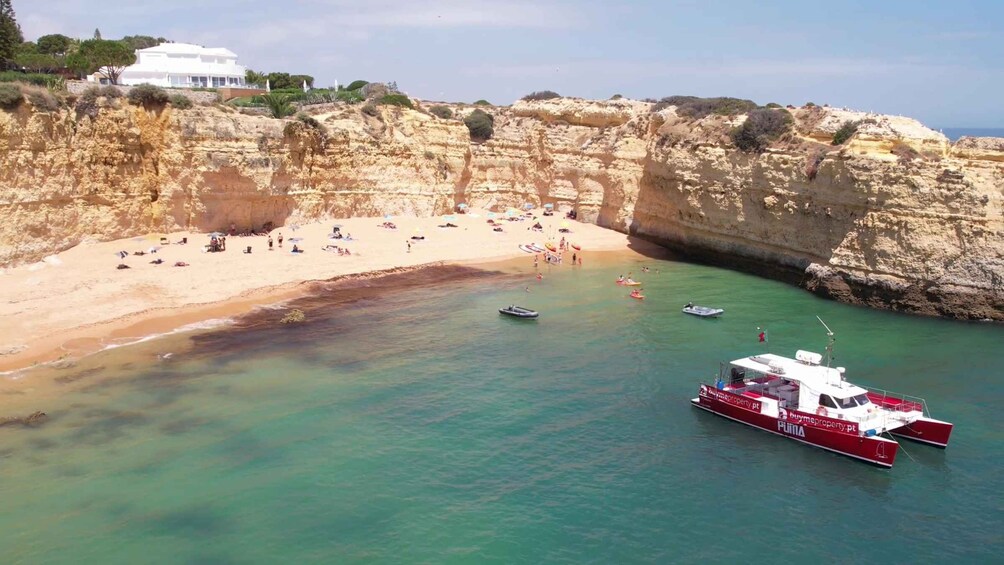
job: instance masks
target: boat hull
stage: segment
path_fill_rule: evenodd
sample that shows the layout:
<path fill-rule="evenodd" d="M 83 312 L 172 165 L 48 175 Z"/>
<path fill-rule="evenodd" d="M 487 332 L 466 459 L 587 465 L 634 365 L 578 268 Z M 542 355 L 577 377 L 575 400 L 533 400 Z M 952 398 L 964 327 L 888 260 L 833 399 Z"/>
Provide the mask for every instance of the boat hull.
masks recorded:
<path fill-rule="evenodd" d="M 539 316 L 538 312 L 525 309 L 515 310 L 510 310 L 506 308 L 500 308 L 499 311 L 500 314 L 510 317 L 522 319 L 535 319 Z"/>
<path fill-rule="evenodd" d="M 760 403 L 755 400 L 702 384 L 699 396 L 691 400 L 693 406 L 729 419 L 741 423 L 812 446 L 843 455 L 880 467 L 889 468 L 893 466 L 898 449 L 898 443 L 882 437 L 843 432 L 826 425 L 835 421 L 795 411 L 782 411 L 782 418 L 760 413 Z M 813 422 L 823 424 L 818 427 Z"/>
<path fill-rule="evenodd" d="M 953 427 L 953 424 L 924 417 L 917 420 L 905 426 L 889 431 L 894 435 L 915 441 L 944 449 L 948 444 Z"/>

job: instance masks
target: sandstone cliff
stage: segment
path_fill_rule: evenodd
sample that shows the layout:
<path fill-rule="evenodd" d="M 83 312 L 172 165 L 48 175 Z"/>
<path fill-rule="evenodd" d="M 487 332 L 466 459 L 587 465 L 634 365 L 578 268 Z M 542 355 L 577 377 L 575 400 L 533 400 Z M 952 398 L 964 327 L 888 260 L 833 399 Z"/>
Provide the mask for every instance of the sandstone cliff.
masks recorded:
<path fill-rule="evenodd" d="M 580 219 L 653 240 L 695 257 L 782 276 L 809 289 L 840 300 L 919 313 L 975 319 L 1004 319 L 1004 141 L 966 138 L 953 145 L 945 137 L 910 119 L 823 108 L 793 109 L 797 129 L 760 156 L 741 153 L 730 143 L 727 132 L 745 118 L 712 116 L 696 120 L 679 116 L 673 106 L 654 113 L 650 104 L 631 100 L 593 101 L 558 99 L 493 109 L 496 135 L 487 143 L 473 145 L 461 120 L 436 118 L 424 112 L 384 107 L 379 116 L 366 116 L 357 107 L 329 106 L 311 110 L 327 130 L 324 134 L 294 120 L 276 120 L 217 107 L 150 111 L 112 99 L 95 119 L 71 112 L 40 113 L 25 105 L 12 112 L 0 112 L 0 250 L 0 266 L 33 260 L 87 241 L 185 229 L 213 230 L 326 217 L 396 214 L 434 215 L 449 211 L 462 201 L 481 208 L 553 202 L 561 209 L 577 209 Z M 862 121 L 857 134 L 841 147 L 828 145 L 836 129 L 847 120 Z M 460 116 L 472 108 L 454 106 Z"/>

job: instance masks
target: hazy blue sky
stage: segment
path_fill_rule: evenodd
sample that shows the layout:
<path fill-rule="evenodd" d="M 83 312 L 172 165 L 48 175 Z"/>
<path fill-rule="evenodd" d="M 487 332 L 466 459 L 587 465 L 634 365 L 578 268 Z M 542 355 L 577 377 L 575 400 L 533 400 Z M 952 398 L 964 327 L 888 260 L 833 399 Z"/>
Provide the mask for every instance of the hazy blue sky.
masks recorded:
<path fill-rule="evenodd" d="M 357 79 L 396 81 L 401 89 L 419 98 L 469 102 L 481 98 L 506 105 L 529 91 L 548 89 L 570 96 L 607 98 L 616 93 L 635 98 L 688 94 L 704 96 L 727 95 L 767 102 L 802 104 L 806 101 L 916 117 L 930 126 L 1004 127 L 1004 0 L 955 0 L 751 1 L 729 0 L 589 0 L 577 2 L 544 0 L 168 0 L 12 0 L 17 16 L 28 40 L 51 32 L 89 38 L 97 26 L 106 39 L 139 34 L 232 49 L 250 69 L 312 74 L 320 86 Z"/>

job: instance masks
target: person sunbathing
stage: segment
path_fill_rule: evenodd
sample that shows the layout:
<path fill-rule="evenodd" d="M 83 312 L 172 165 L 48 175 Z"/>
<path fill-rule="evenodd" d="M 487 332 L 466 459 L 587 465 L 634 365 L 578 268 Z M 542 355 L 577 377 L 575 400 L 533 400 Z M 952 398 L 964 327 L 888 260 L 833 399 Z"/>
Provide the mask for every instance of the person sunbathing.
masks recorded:
<path fill-rule="evenodd" d="M 186 267 L 190 265 L 187 262 L 179 261 L 172 266 L 179 267 Z"/>

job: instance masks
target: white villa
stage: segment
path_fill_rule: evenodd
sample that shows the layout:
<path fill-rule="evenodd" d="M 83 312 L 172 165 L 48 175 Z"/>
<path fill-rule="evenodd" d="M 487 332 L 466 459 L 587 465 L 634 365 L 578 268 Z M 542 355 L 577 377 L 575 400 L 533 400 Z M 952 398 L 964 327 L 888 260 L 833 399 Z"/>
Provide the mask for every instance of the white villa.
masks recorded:
<path fill-rule="evenodd" d="M 237 55 L 226 48 L 206 48 L 198 45 L 181 43 L 164 43 L 154 47 L 136 50 L 137 62 L 125 68 L 117 82 L 122 85 L 150 84 L 163 87 L 241 87 L 245 86 L 246 67 L 237 64 Z M 93 75 L 89 80 L 96 80 Z"/>

